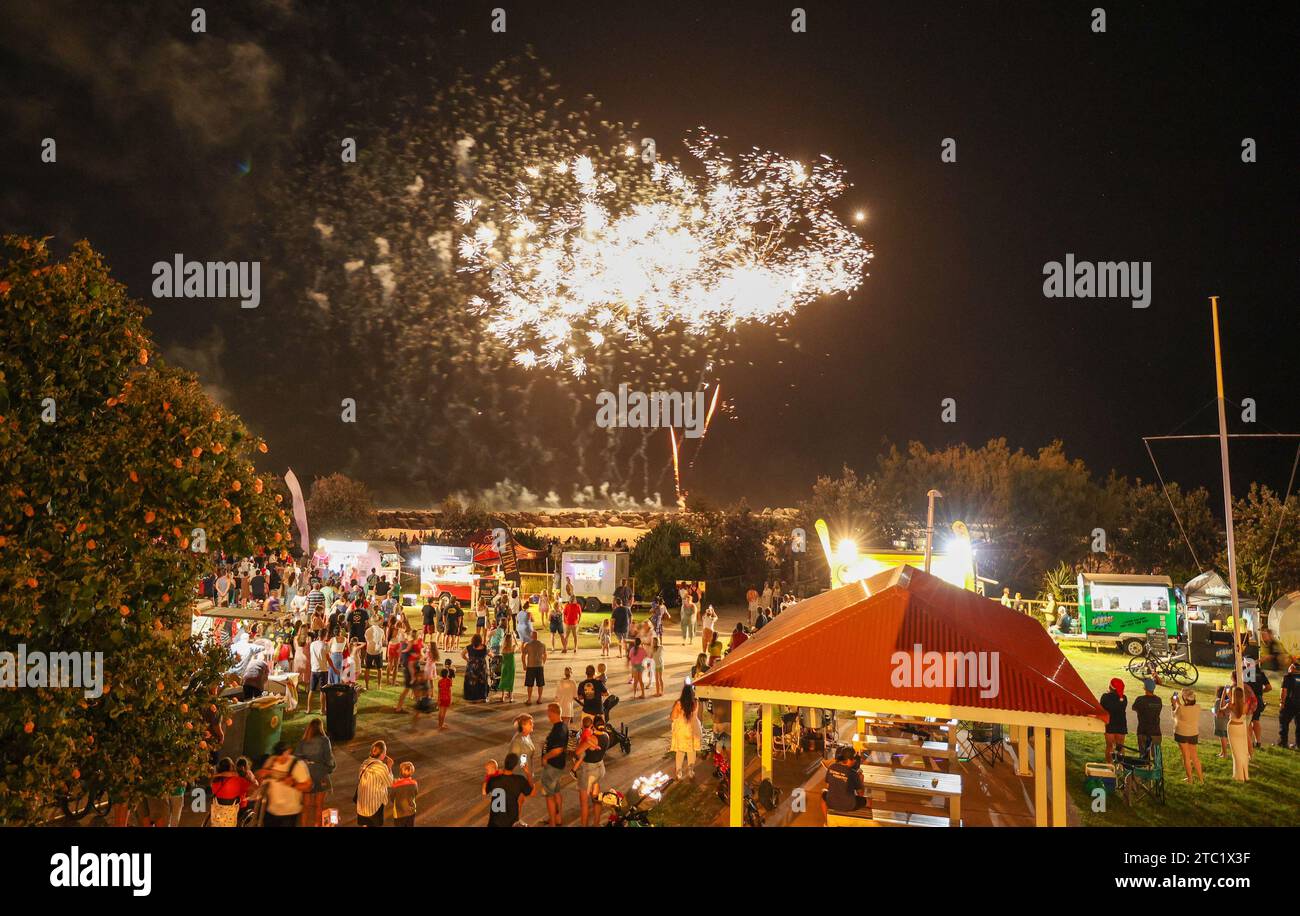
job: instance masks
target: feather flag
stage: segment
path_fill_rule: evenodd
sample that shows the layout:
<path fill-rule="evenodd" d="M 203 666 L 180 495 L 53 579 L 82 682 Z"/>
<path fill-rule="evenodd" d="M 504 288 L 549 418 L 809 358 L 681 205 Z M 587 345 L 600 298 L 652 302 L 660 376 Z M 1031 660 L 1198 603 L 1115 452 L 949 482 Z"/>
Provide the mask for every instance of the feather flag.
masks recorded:
<path fill-rule="evenodd" d="M 299 481 L 293 471 L 289 469 L 285 476 L 285 481 L 290 491 L 293 505 L 294 518 L 300 534 L 302 552 L 307 556 L 311 555 L 310 541 L 308 531 L 306 507 Z"/>

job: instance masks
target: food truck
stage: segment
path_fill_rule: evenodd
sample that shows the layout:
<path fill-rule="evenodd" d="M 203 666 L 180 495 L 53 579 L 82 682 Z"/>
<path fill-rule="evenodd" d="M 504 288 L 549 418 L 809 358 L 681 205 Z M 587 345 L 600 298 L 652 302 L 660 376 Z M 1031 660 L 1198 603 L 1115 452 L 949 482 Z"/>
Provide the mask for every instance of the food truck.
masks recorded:
<path fill-rule="evenodd" d="M 1130 656 L 1142 655 L 1146 649 L 1148 630 L 1162 631 L 1172 645 L 1178 635 L 1178 595 L 1169 576 L 1081 573 L 1078 578 L 1078 620 L 1076 632 L 1058 634 L 1061 642 L 1082 643 L 1121 648 Z"/>
<path fill-rule="evenodd" d="M 588 613 L 608 612 L 613 606 L 615 590 L 621 581 L 629 578 L 629 554 L 625 551 L 564 551 L 561 556 L 560 580 L 562 597 L 566 596 L 570 585 L 574 595 Z"/>
<path fill-rule="evenodd" d="M 449 545 L 424 544 L 420 549 L 420 599 L 439 605 L 448 606 L 453 598 L 459 601 L 463 608 L 473 608 L 476 604 L 479 578 L 475 573 L 473 548 Z"/>
<path fill-rule="evenodd" d="M 356 541 L 320 538 L 313 556 L 313 565 L 330 573 L 337 573 L 346 585 L 353 577 L 363 584 L 372 570 L 391 583 L 395 591 L 400 590 L 401 558 L 397 546 L 389 541 L 355 540 Z"/>

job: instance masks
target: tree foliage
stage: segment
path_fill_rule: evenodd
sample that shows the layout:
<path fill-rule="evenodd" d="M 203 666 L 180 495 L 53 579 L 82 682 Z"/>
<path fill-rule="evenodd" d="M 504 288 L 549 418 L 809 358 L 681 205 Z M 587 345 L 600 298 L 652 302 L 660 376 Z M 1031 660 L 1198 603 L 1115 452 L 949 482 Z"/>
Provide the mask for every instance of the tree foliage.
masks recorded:
<path fill-rule="evenodd" d="M 45 652 L 103 652 L 103 696 L 86 697 L 82 689 L 53 686 L 0 691 L 0 823 L 40 821 L 52 800 L 83 785 L 103 787 L 121 799 L 168 792 L 204 775 L 207 753 L 203 713 L 218 705 L 211 694 L 226 659 L 190 638 L 193 586 L 209 561 L 195 546 L 241 553 L 285 545 L 288 524 L 271 487 L 253 468 L 265 446 L 234 416 L 211 402 L 192 376 L 162 364 L 142 323 L 147 310 L 129 297 L 88 244 L 80 241 L 64 261 L 53 260 L 44 240 L 7 236 L 0 277 L 0 477 L 0 593 L 4 593 L 3 648 Z"/>
<path fill-rule="evenodd" d="M 340 473 L 335 473 L 314 480 L 307 501 L 308 525 L 313 534 L 334 538 L 364 538 L 377 527 L 378 518 L 372 494 L 366 484 Z"/>
<path fill-rule="evenodd" d="M 634 548 L 630 557 L 631 567 L 636 579 L 638 594 L 652 595 L 670 591 L 673 583 L 679 580 L 700 580 L 706 578 L 706 571 L 713 570 L 714 547 L 712 540 L 694 526 L 678 519 L 665 519 L 640 538 Z M 681 557 L 679 546 L 683 541 L 691 543 L 691 556 Z"/>

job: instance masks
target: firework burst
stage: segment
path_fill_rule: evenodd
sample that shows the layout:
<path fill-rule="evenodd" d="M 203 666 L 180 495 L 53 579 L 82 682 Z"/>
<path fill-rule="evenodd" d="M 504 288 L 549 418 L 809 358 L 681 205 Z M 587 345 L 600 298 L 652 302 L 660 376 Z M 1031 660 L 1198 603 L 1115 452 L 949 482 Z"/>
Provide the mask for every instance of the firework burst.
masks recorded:
<path fill-rule="evenodd" d="M 702 178 L 662 160 L 652 165 L 655 199 L 616 213 L 609 205 L 618 187 L 585 156 L 528 167 L 509 198 L 494 211 L 505 214 L 503 226 L 481 219 L 480 201 L 463 200 L 455 208 L 462 230 L 458 243 L 459 270 L 487 275 L 489 295 L 472 299 L 469 305 L 483 314 L 490 332 L 514 350 L 514 360 L 523 367 L 562 367 L 579 377 L 612 337 L 635 342 L 673 325 L 697 337 L 745 323 L 779 323 L 819 297 L 856 290 L 873 255 L 866 243 L 837 217 L 831 207 L 848 186 L 843 168 L 824 155 L 810 165 L 755 148 L 733 160 L 720 150 L 717 138 L 701 131 L 686 142 L 702 169 Z"/>

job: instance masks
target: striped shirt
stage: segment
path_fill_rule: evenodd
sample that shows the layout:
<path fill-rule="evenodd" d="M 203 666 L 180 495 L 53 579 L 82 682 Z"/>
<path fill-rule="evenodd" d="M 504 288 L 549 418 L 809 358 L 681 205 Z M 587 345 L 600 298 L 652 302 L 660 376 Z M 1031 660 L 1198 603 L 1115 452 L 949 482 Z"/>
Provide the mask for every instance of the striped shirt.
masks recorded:
<path fill-rule="evenodd" d="M 324 608 L 326 600 L 323 592 L 319 589 L 313 589 L 307 596 L 307 609 L 309 614 Z"/>
<path fill-rule="evenodd" d="M 357 791 L 357 815 L 363 817 L 370 817 L 382 809 L 388 799 L 389 788 L 394 781 L 390 768 L 379 758 L 368 758 L 362 765 L 360 772 Z"/>

